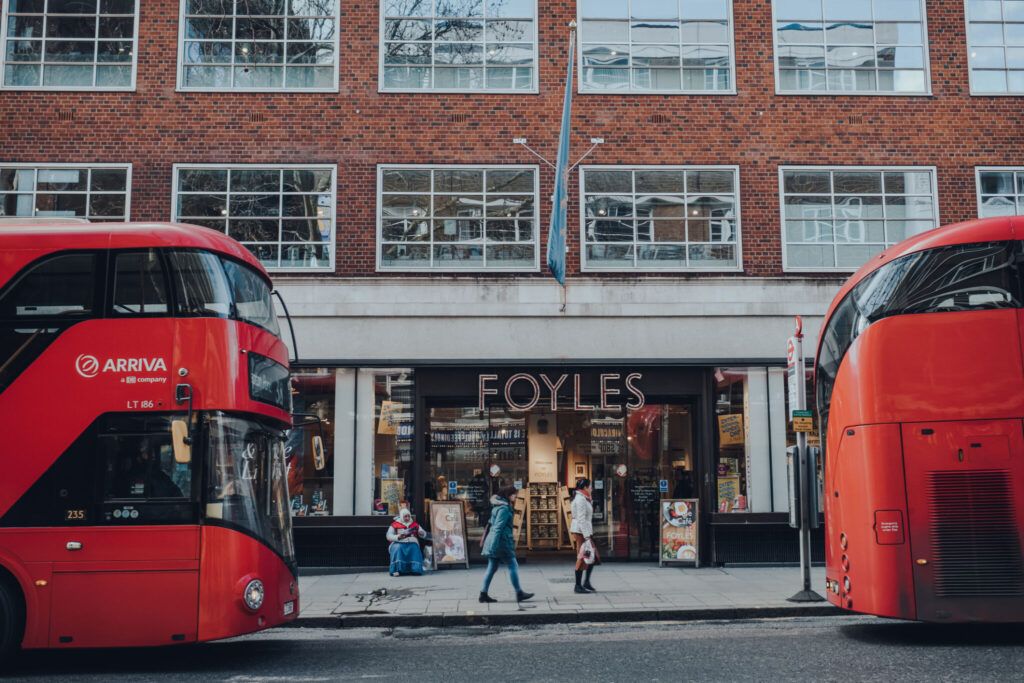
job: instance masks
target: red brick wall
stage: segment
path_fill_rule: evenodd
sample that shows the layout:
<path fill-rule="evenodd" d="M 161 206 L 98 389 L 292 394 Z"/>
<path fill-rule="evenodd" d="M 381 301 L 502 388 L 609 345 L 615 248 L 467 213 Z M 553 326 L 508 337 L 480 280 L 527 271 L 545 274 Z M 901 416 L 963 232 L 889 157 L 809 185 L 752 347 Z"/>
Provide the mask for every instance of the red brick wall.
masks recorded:
<path fill-rule="evenodd" d="M 568 22 L 575 18 L 575 2 L 540 0 L 540 95 L 378 94 L 378 2 L 342 0 L 340 93 L 175 93 L 178 9 L 178 0 L 142 0 L 137 88 L 135 93 L 0 92 L 0 162 L 131 162 L 133 166 L 132 220 L 166 220 L 170 217 L 172 163 L 338 163 L 338 275 L 371 275 L 375 268 L 376 164 L 381 163 L 534 163 L 535 159 L 510 138 L 527 135 L 533 148 L 554 157 L 563 94 Z M 932 97 L 775 96 L 770 0 L 734 0 L 737 95 L 668 96 L 591 94 L 574 97 L 572 157 L 579 157 L 595 135 L 607 141 L 588 161 L 600 164 L 739 164 L 745 274 L 768 277 L 782 273 L 777 166 L 791 164 L 937 166 L 941 218 L 944 224 L 976 216 L 974 165 L 1024 164 L 1021 97 L 970 97 L 963 0 L 927 0 Z M 578 272 L 580 247 L 576 175 L 570 182 L 569 273 Z M 548 223 L 552 173 L 545 167 L 541 175 L 542 235 Z M 59 113 L 73 112 L 73 122 L 58 121 Z M 652 123 L 655 113 L 668 118 L 668 123 Z M 252 113 L 262 114 L 264 122 L 252 123 Z"/>

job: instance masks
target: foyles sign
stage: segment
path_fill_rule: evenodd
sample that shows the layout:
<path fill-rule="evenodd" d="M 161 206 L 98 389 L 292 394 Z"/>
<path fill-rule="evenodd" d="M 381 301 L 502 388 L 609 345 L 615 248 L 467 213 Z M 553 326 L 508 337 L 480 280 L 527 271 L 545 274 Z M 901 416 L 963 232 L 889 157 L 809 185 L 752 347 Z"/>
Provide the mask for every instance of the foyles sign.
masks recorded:
<path fill-rule="evenodd" d="M 108 358 L 102 362 L 95 356 L 87 354 L 81 354 L 76 359 L 75 368 L 79 375 L 90 380 L 101 373 L 146 373 L 167 372 L 167 366 L 163 358 Z"/>
<path fill-rule="evenodd" d="M 510 409 L 517 411 L 528 411 L 538 407 L 551 410 L 568 409 L 579 411 L 590 411 L 598 409 L 610 411 L 637 410 L 645 405 L 645 395 L 638 386 L 643 374 L 635 372 L 624 375 L 620 373 L 603 373 L 599 375 L 597 384 L 588 395 L 597 397 L 597 404 L 586 403 L 583 398 L 585 393 L 583 384 L 588 375 L 575 374 L 517 373 L 500 382 L 498 374 L 479 374 L 478 379 L 478 406 L 481 411 L 485 409 L 490 396 L 502 397 Z"/>

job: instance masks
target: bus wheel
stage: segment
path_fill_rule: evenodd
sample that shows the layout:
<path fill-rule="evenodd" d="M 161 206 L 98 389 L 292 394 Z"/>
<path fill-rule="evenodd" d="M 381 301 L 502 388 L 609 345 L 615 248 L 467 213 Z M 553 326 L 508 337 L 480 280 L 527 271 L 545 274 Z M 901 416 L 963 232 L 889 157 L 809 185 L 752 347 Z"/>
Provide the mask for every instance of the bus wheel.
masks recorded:
<path fill-rule="evenodd" d="M 4 576 L 0 572 L 0 668 L 12 658 L 19 646 L 23 635 L 24 621 L 22 605 L 20 596 L 9 581 L 5 581 Z"/>

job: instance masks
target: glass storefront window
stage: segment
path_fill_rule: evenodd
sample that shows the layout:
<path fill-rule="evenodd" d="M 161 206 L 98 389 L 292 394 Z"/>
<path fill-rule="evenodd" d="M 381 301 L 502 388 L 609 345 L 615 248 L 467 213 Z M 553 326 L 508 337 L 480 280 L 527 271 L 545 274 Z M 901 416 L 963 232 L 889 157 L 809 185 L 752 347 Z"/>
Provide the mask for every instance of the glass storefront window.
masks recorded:
<path fill-rule="evenodd" d="M 329 516 L 337 513 L 333 510 L 334 490 L 335 385 L 336 377 L 335 372 L 325 369 L 305 370 L 295 369 L 292 378 L 293 403 L 297 427 L 289 432 L 286 445 L 289 495 L 292 515 L 297 517 L 314 516 Z M 315 436 L 321 436 L 323 443 L 322 452 L 315 448 Z"/>
<path fill-rule="evenodd" d="M 383 371 L 368 371 L 373 373 L 374 426 L 373 447 L 373 479 L 374 485 L 373 514 L 397 516 L 402 501 L 411 501 L 414 420 L 414 385 L 412 370 L 387 370 Z"/>
<path fill-rule="evenodd" d="M 749 415 L 745 405 L 749 382 L 747 369 L 725 369 L 716 371 L 716 456 L 713 464 L 716 474 L 716 501 L 715 508 L 719 513 L 749 512 L 748 499 L 748 476 L 749 468 L 747 438 L 749 423 Z"/>
<path fill-rule="evenodd" d="M 560 501 L 571 493 L 579 476 L 593 480 L 594 539 L 604 557 L 655 559 L 658 551 L 658 501 L 662 498 L 690 498 L 698 495 L 694 464 L 692 408 L 685 404 L 652 403 L 631 411 L 599 410 L 515 411 L 503 406 L 433 406 L 430 410 L 425 491 L 427 500 L 461 500 L 464 506 L 471 555 L 478 555 L 479 540 L 491 515 L 490 497 L 503 486 L 516 486 L 527 499 L 518 546 L 522 550 L 541 551 L 568 550 L 571 546 Z"/>

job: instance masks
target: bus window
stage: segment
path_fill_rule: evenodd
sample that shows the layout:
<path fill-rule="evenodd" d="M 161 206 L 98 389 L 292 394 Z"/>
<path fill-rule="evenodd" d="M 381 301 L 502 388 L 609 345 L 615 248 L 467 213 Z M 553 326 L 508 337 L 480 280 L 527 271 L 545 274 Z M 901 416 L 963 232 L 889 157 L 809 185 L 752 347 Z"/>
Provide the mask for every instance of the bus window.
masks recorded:
<path fill-rule="evenodd" d="M 1019 243 L 1004 242 L 999 243 L 956 245 L 928 250 L 903 257 L 879 269 L 871 281 L 858 285 L 854 291 L 857 307 L 869 324 L 887 316 L 1020 307 L 1020 262 Z"/>
<path fill-rule="evenodd" d="M 266 281 L 250 268 L 228 259 L 223 259 L 224 267 L 232 292 L 236 313 L 239 319 L 262 327 L 280 337 L 280 329 L 271 298 L 271 291 Z"/>
<path fill-rule="evenodd" d="M 231 310 L 231 297 L 224 271 L 219 258 L 211 253 L 198 251 L 170 251 L 169 255 L 170 265 L 177 298 L 177 314 L 188 316 L 202 316 L 227 317 Z"/>
<path fill-rule="evenodd" d="M 114 263 L 113 300 L 112 309 L 113 315 L 162 315 L 168 312 L 168 302 L 166 282 L 158 253 L 155 249 L 145 251 L 116 253 Z"/>
<path fill-rule="evenodd" d="M 188 498 L 191 490 L 191 468 L 176 462 L 170 432 L 165 433 L 157 433 L 122 435 L 102 435 L 99 440 L 101 453 L 105 456 L 105 471 L 104 500 L 114 500 Z"/>
<path fill-rule="evenodd" d="M 57 317 L 87 317 L 93 313 L 97 256 L 92 253 L 65 253 L 48 258 L 31 267 L 13 285 L 0 295 L 0 319 L 14 319 Z"/>

